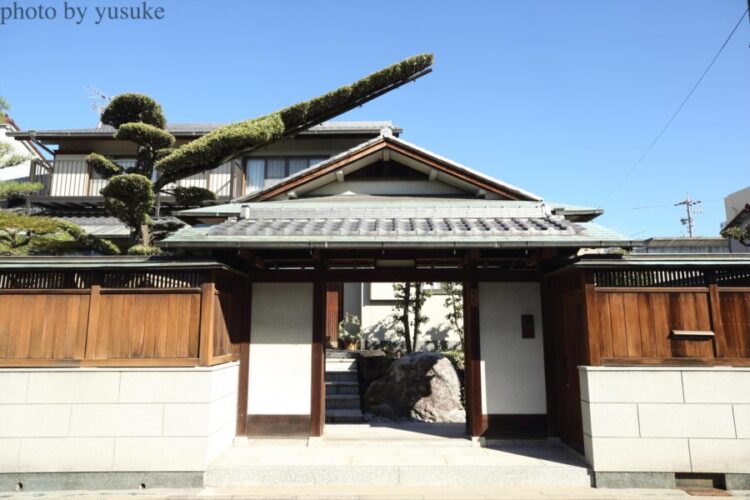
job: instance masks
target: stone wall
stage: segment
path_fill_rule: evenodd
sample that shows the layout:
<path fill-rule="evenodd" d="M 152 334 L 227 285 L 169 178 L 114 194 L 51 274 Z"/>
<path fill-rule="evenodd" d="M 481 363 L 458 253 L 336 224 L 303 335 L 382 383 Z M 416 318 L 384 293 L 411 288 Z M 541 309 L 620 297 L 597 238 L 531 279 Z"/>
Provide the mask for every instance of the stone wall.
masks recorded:
<path fill-rule="evenodd" d="M 588 367 L 579 367 L 585 451 L 586 457 L 595 472 L 664 473 L 697 473 L 750 474 L 750 368 L 724 367 L 691 368 L 687 367 Z"/>
<path fill-rule="evenodd" d="M 238 363 L 228 363 L 211 367 L 159 368 L 63 368 L 0 369 L 0 473 L 44 472 L 204 471 L 209 462 L 231 446 L 235 435 L 238 376 Z"/>

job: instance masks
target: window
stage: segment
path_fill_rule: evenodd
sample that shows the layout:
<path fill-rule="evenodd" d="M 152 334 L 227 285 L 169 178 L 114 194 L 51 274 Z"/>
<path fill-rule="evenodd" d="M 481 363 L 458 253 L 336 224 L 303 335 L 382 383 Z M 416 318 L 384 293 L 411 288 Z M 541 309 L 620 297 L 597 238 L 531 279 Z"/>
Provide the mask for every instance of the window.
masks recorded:
<path fill-rule="evenodd" d="M 248 158 L 246 161 L 246 188 L 247 193 L 259 190 L 272 185 L 287 177 L 295 174 L 327 159 L 327 157 L 321 156 L 295 156 L 291 157 L 277 156 L 276 157 L 254 158 Z"/>

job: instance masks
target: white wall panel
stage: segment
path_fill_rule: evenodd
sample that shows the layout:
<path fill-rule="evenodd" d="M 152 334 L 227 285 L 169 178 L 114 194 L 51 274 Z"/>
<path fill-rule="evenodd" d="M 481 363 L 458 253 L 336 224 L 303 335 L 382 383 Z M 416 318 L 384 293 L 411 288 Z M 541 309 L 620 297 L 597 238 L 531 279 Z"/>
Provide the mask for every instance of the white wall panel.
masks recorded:
<path fill-rule="evenodd" d="M 313 316 L 313 285 L 308 283 L 255 283 L 253 289 L 248 394 L 248 414 L 271 415 L 309 415 L 311 410 L 311 349 Z"/>

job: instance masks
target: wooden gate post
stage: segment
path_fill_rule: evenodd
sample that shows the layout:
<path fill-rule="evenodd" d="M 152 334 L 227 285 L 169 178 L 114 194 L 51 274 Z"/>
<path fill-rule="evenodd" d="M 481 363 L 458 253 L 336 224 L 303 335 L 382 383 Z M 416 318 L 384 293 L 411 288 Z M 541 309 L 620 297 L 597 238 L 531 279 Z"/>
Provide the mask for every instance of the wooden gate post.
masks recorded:
<path fill-rule="evenodd" d="M 474 437 L 481 437 L 488 428 L 487 416 L 482 413 L 483 402 L 482 385 L 479 310 L 479 293 L 474 256 L 467 256 L 466 263 L 467 279 L 463 284 L 464 316 L 465 388 L 467 419 L 467 433 Z"/>
<path fill-rule="evenodd" d="M 313 316 L 311 354 L 311 422 L 310 436 L 315 437 L 322 436 L 325 419 L 325 383 L 324 379 L 325 373 L 325 357 L 326 287 L 323 274 L 324 266 L 323 260 L 319 256 L 316 260 L 316 271 L 313 286 Z"/>
<path fill-rule="evenodd" d="M 249 375 L 249 363 L 252 311 L 252 299 L 253 285 L 251 281 L 247 280 L 244 287 L 244 299 L 245 305 L 242 320 L 242 331 L 243 335 L 239 345 L 240 349 L 239 364 L 239 378 L 237 400 L 237 409 L 236 436 L 247 436 L 247 419 L 248 397 Z"/>

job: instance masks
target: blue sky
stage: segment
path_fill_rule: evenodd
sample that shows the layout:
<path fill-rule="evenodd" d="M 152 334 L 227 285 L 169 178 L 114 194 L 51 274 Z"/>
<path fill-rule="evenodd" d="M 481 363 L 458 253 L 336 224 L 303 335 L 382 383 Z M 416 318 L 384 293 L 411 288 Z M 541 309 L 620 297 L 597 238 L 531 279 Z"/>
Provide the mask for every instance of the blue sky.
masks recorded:
<path fill-rule="evenodd" d="M 608 213 L 599 221 L 633 237 L 681 235 L 681 209 L 671 206 L 687 194 L 703 203 L 696 230 L 702 235 L 715 235 L 724 216 L 723 196 L 750 184 L 750 25 L 744 21 L 696 93 L 651 153 L 613 195 L 607 197 L 642 153 L 698 78 L 746 7 L 745 0 L 515 1 L 244 1 L 156 0 L 147 5 L 165 7 L 165 18 L 159 22 L 105 21 L 95 26 L 94 6 L 142 4 L 138 1 L 68 1 L 69 5 L 90 8 L 82 24 L 62 20 L 63 0 L 17 1 L 18 6 L 42 5 L 58 9 L 57 19 L 46 21 L 9 21 L 0 28 L 0 92 L 12 105 L 11 114 L 24 129 L 91 127 L 97 122 L 85 87 L 93 84 L 112 96 L 125 91 L 145 92 L 161 102 L 171 122 L 228 122 L 253 117 L 331 89 L 407 56 L 422 52 L 435 53 L 434 73 L 347 114 L 341 119 L 390 119 L 405 129 L 403 138 L 554 201 L 604 207 Z"/>

